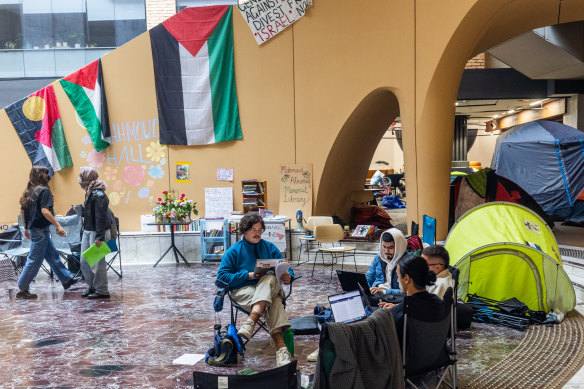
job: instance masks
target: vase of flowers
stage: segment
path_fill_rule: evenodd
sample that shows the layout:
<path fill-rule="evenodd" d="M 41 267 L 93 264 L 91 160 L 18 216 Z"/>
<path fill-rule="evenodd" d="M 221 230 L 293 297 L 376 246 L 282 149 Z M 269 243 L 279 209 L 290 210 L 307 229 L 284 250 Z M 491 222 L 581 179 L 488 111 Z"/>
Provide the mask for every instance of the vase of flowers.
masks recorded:
<path fill-rule="evenodd" d="M 153 210 L 157 222 L 182 222 L 187 223 L 191 221 L 191 212 L 196 215 L 198 215 L 198 211 L 196 208 L 196 203 L 191 200 L 187 199 L 184 193 L 179 196 L 173 191 L 162 191 L 162 197 L 159 197 L 156 206 Z"/>

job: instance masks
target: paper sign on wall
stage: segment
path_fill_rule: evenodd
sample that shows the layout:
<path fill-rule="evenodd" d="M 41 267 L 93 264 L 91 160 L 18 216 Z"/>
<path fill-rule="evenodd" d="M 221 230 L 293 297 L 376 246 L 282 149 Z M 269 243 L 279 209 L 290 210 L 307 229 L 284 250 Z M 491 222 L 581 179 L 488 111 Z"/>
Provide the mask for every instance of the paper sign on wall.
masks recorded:
<path fill-rule="evenodd" d="M 262 235 L 262 239 L 269 241 L 274 244 L 275 244 L 278 249 L 282 252 L 286 252 L 286 238 L 285 223 L 265 223 L 265 230 Z"/>
<path fill-rule="evenodd" d="M 223 168 L 219 168 L 217 169 L 216 170 L 216 180 L 219 181 L 233 181 L 233 169 L 231 168 L 227 169 Z"/>
<path fill-rule="evenodd" d="M 225 187 L 223 188 L 205 188 L 205 218 L 228 218 L 233 210 L 233 189 L 230 187 Z"/>
<path fill-rule="evenodd" d="M 280 168 L 280 187 L 279 214 L 287 216 L 295 220 L 297 210 L 300 209 L 303 214 L 303 218 L 306 219 L 311 216 L 312 210 L 312 164 L 303 165 L 296 164 L 294 165 L 282 165 Z"/>
<path fill-rule="evenodd" d="M 296 21 L 304 16 L 307 8 L 312 6 L 312 0 L 250 0 L 245 3 L 237 5 L 244 19 L 248 24 L 258 45 L 262 44 L 285 29 Z"/>

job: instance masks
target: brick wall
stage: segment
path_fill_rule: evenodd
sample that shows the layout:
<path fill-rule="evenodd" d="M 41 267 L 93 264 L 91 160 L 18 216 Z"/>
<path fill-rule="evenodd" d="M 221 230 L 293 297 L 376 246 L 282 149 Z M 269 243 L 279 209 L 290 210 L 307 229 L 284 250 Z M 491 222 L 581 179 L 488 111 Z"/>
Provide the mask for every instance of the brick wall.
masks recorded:
<path fill-rule="evenodd" d="M 470 59 L 467 63 L 465 68 L 468 69 L 484 69 L 485 67 L 485 53 L 481 53 L 476 56 Z"/>
<path fill-rule="evenodd" d="M 150 29 L 163 21 L 167 19 L 176 13 L 176 0 L 146 0 L 146 13 L 147 29 Z"/>

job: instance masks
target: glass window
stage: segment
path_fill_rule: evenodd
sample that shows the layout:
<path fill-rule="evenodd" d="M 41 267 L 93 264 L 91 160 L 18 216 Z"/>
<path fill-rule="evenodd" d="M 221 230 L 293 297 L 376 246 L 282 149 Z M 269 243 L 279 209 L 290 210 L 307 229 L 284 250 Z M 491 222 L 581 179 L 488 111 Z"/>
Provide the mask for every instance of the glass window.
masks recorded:
<path fill-rule="evenodd" d="M 0 7 L 0 50 L 5 49 L 21 49 L 22 47 L 21 10 L 21 6 L 18 4 L 2 4 Z"/>
<path fill-rule="evenodd" d="M 22 19 L 23 41 L 23 49 L 38 49 L 43 48 L 47 45 L 51 45 L 53 41 L 53 15 L 50 13 L 24 13 Z"/>
<path fill-rule="evenodd" d="M 63 47 L 78 48 L 86 46 L 85 31 L 85 13 L 77 12 L 79 13 L 57 13 L 53 14 L 54 26 L 54 34 L 56 42 L 61 42 Z"/>
<path fill-rule="evenodd" d="M 177 12 L 187 7 L 197 7 L 215 5 L 229 5 L 238 4 L 238 0 L 177 0 Z"/>

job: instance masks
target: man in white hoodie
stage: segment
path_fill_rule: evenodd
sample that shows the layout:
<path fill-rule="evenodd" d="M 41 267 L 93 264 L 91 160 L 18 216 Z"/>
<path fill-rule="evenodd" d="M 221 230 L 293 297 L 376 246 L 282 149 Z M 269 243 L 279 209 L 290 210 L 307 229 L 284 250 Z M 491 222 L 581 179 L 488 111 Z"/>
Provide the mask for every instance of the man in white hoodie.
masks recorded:
<path fill-rule="evenodd" d="M 398 260 L 405 254 L 407 246 L 407 241 L 401 231 L 395 228 L 391 228 L 383 232 L 380 238 L 379 253 L 374 258 L 366 275 L 367 280 L 372 294 L 391 295 L 397 295 L 402 294 L 399 288 L 399 284 L 397 280 L 396 265 Z"/>
<path fill-rule="evenodd" d="M 455 282 L 449 269 L 449 255 L 446 249 L 443 246 L 435 245 L 424 248 L 421 255 L 426 261 L 431 271 L 437 274 L 437 279 L 435 284 L 426 288 L 428 292 L 436 295 L 442 299 L 447 289 L 450 287 L 454 288 Z"/>

